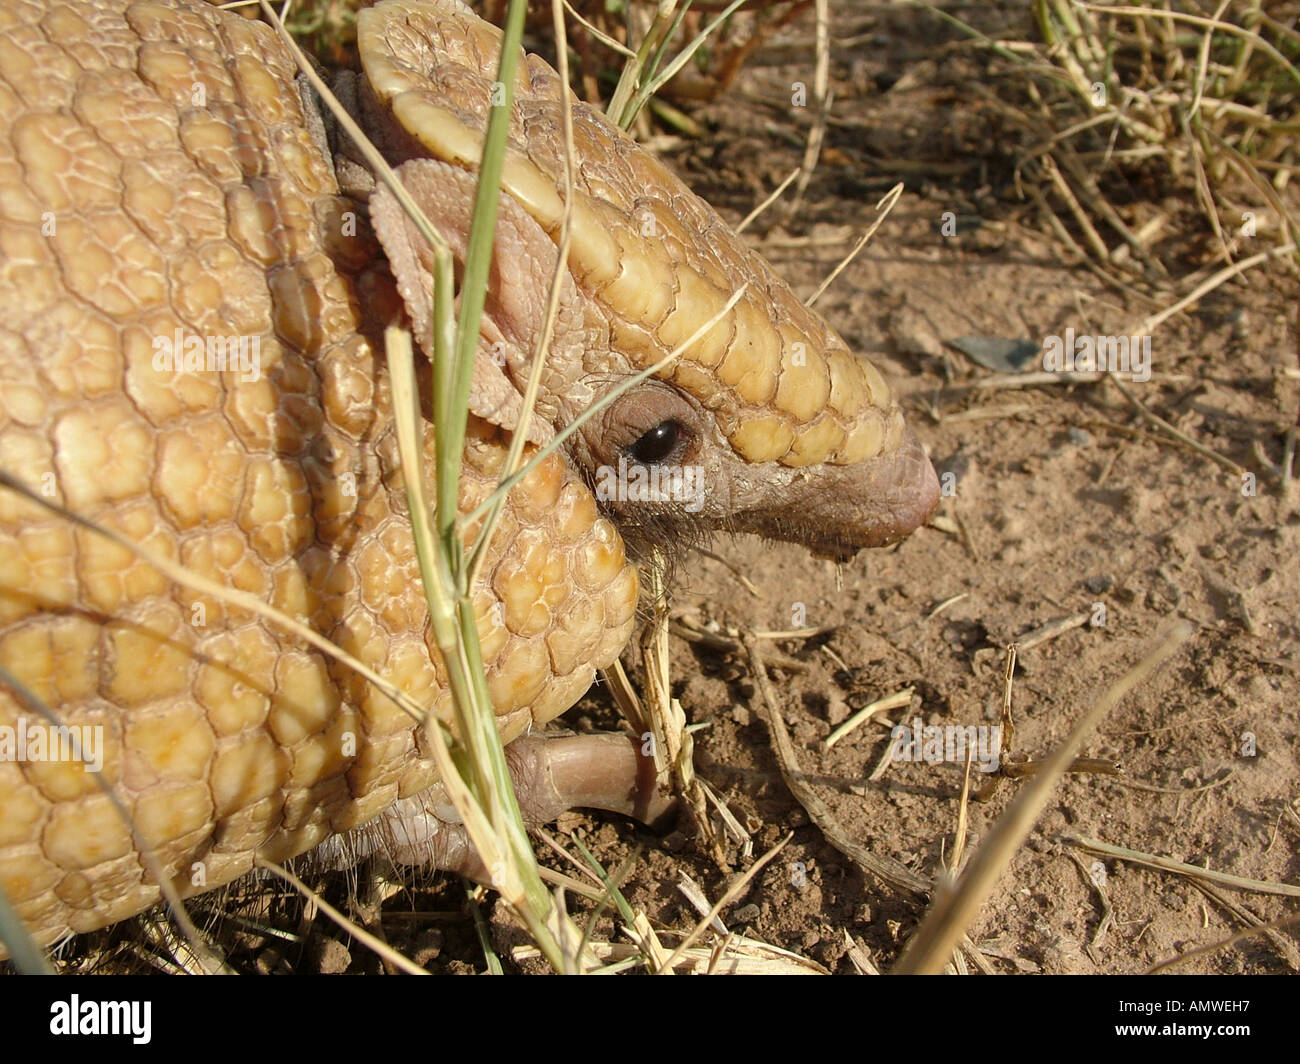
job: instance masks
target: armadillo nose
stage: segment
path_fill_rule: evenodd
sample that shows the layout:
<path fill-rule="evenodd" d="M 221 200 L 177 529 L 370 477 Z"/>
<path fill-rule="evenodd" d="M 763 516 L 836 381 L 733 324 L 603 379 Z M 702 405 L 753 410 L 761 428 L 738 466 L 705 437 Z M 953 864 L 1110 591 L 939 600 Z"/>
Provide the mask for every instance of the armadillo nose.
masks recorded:
<path fill-rule="evenodd" d="M 863 548 L 882 547 L 898 542 L 926 523 L 938 504 L 940 488 L 936 473 L 918 438 L 908 429 L 898 449 L 855 466 L 843 467 L 844 481 L 822 496 L 829 503 L 828 524 L 834 530 L 833 534 L 809 543 L 815 554 L 846 562 Z"/>
<path fill-rule="evenodd" d="M 862 511 L 858 534 L 854 538 L 857 546 L 882 547 L 899 541 L 926 523 L 938 504 L 940 489 L 935 470 L 918 438 L 909 428 L 898 450 L 867 462 L 858 488 Z"/>
<path fill-rule="evenodd" d="M 807 483 L 807 490 L 785 501 L 782 513 L 756 522 L 748 529 L 804 544 L 816 555 L 845 563 L 862 549 L 892 545 L 925 524 L 937 506 L 941 489 L 934 469 L 916 435 L 908 429 L 898 449 L 857 464 L 837 467 L 824 466 Z M 800 515 L 792 521 L 791 512 Z"/>
<path fill-rule="evenodd" d="M 890 542 L 904 537 L 927 522 L 937 506 L 940 498 L 940 485 L 934 468 L 919 440 L 911 429 L 907 429 L 900 449 L 887 459 L 892 465 L 882 479 L 893 488 L 885 492 L 886 509 L 894 514 L 893 533 Z"/>

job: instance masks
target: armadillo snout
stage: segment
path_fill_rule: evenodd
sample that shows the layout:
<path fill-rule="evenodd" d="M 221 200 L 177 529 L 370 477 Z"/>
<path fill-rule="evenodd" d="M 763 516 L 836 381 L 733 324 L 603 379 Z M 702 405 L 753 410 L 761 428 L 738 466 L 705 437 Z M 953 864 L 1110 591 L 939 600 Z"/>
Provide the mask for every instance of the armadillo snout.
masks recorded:
<path fill-rule="evenodd" d="M 917 436 L 908 428 L 898 449 L 851 466 L 821 466 L 794 477 L 777 495 L 776 504 L 741 513 L 735 521 L 735 529 L 802 543 L 816 554 L 845 562 L 863 548 L 886 546 L 901 540 L 926 523 L 940 500 L 937 475 Z"/>

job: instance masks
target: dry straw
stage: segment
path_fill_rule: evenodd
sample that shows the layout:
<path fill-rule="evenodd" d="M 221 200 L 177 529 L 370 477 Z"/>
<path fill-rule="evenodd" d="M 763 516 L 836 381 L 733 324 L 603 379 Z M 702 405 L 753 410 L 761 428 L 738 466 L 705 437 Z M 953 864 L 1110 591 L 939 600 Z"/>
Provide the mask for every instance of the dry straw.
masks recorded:
<path fill-rule="evenodd" d="M 1226 264 L 1266 243 L 1278 247 L 1296 243 L 1300 228 L 1291 181 L 1300 158 L 1300 33 L 1296 28 L 1300 5 L 1296 0 L 1221 0 L 1213 6 L 1180 0 L 1158 7 L 1134 3 L 1106 5 L 1073 0 L 1035 0 L 1032 10 L 1038 41 L 995 40 L 930 4 L 931 13 L 968 33 L 978 47 L 993 52 L 995 81 L 989 102 L 1023 138 L 1014 173 L 1018 188 L 1038 206 L 1044 225 L 1104 274 L 1131 273 L 1153 280 L 1174 276 L 1188 257 Z M 1200 232 L 1211 237 L 1209 249 L 1188 242 Z M 1202 225 L 1188 225 L 1184 216 L 1197 213 Z"/>

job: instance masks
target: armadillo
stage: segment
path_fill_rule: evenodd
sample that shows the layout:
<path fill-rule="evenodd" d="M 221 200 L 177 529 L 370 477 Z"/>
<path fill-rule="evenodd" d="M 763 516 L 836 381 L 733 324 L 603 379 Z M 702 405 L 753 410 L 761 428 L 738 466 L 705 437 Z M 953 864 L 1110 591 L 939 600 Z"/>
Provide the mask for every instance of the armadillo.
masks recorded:
<path fill-rule="evenodd" d="M 191 0 L 17 0 L 0 17 L 0 469 L 67 509 L 305 621 L 446 720 L 450 695 L 419 587 L 379 333 L 391 321 L 428 336 L 430 251 L 393 200 L 338 142 L 272 27 Z M 715 530 L 756 532 L 836 555 L 897 540 L 925 521 L 938 496 L 934 473 L 887 383 L 664 166 L 589 107 L 570 99 L 575 131 L 573 241 L 529 445 L 542 444 L 631 374 L 657 363 L 747 286 L 741 300 L 677 360 L 606 407 L 511 492 L 474 597 L 492 701 L 507 742 L 564 712 L 620 653 L 635 626 L 638 572 L 626 546 Z M 0 680 L 0 887 L 39 943 L 109 924 L 150 907 L 161 895 L 141 852 L 147 850 L 184 896 L 232 881 L 261 857 L 283 861 L 429 792 L 437 778 L 420 726 L 355 673 L 256 616 L 173 584 L 138 557 L 16 493 L 0 488 L 0 664 L 84 740 L 80 758 L 58 756 L 59 736 Z M 501 34 L 459 3 L 395 1 L 361 12 L 350 107 L 458 256 L 462 254 Z M 530 54 L 519 69 L 459 500 L 465 513 L 492 491 L 518 419 L 534 336 L 541 324 L 566 195 L 558 75 Z M 595 491 L 608 471 L 677 472 L 691 468 L 702 490 L 690 502 Z M 126 824 L 83 761 L 92 761 L 130 813 Z"/>

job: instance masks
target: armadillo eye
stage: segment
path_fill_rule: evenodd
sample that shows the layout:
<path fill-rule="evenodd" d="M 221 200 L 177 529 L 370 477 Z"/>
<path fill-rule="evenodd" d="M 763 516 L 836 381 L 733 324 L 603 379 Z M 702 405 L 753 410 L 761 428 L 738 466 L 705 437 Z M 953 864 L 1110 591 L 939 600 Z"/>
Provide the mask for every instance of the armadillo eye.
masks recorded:
<path fill-rule="evenodd" d="M 643 465 L 653 465 L 662 462 L 676 451 L 685 434 L 684 428 L 678 421 L 670 419 L 662 422 L 645 433 L 628 448 L 629 455 Z"/>

